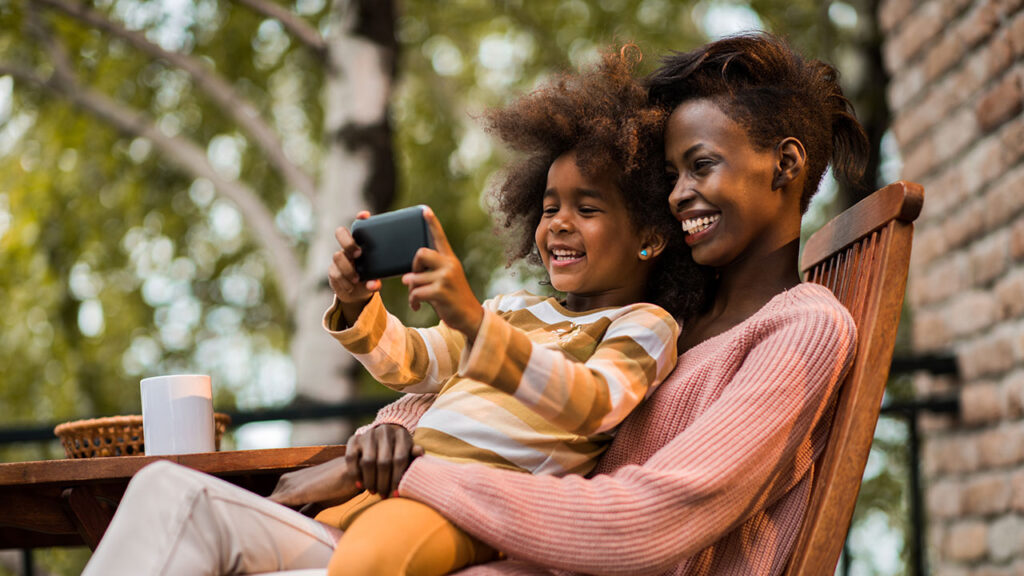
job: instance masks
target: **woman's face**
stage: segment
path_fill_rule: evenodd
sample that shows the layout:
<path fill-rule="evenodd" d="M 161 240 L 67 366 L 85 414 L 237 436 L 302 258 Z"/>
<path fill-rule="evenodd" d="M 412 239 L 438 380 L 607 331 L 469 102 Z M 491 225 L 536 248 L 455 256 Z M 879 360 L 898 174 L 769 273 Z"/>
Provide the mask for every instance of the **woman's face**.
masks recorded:
<path fill-rule="evenodd" d="M 666 128 L 666 168 L 672 188 L 669 200 L 673 215 L 680 221 L 695 261 L 702 265 L 721 268 L 739 261 L 757 258 L 781 247 L 799 234 L 799 210 L 792 214 L 792 202 L 785 199 L 782 188 L 773 190 L 773 180 L 778 162 L 776 150 L 756 150 L 744 129 L 732 120 L 711 100 L 701 99 L 684 102 L 672 112 Z M 794 236 L 793 219 L 796 223 Z"/>

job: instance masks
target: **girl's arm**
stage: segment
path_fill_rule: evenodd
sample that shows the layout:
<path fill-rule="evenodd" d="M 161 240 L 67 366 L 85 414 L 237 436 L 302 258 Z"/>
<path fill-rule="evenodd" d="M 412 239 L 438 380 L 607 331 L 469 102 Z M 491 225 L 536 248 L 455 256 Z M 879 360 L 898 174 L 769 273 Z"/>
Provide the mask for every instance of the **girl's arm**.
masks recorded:
<path fill-rule="evenodd" d="M 675 365 L 678 325 L 666 311 L 649 303 L 629 306 L 623 314 L 612 321 L 592 355 L 584 363 L 572 358 L 563 351 L 535 343 L 521 330 L 514 327 L 490 309 L 486 309 L 476 340 L 461 360 L 459 375 L 487 383 L 515 397 L 541 416 L 564 429 L 582 435 L 604 432 L 614 428 L 665 378 Z"/>
<path fill-rule="evenodd" d="M 407 328 L 394 316 L 388 313 L 379 294 L 375 292 L 354 323 L 348 325 L 339 302 L 326 311 L 323 321 L 324 328 L 337 340 L 382 384 L 402 392 L 431 393 L 439 391 L 441 385 L 454 374 L 465 343 L 463 335 L 453 330 L 443 323 L 431 328 Z"/>
<path fill-rule="evenodd" d="M 640 427 L 650 433 L 673 433 L 677 436 L 642 465 L 631 465 L 591 479 L 571 475 L 562 478 L 511 473 L 478 465 L 457 465 L 426 456 L 415 461 L 402 480 L 399 493 L 431 505 L 470 533 L 511 556 L 549 567 L 596 574 L 660 574 L 718 541 L 755 514 L 761 512 L 806 479 L 815 454 L 811 448 L 824 438 L 814 435 L 852 356 L 854 339 L 852 320 L 837 319 L 834 310 L 809 314 L 772 319 L 721 396 L 695 420 L 681 430 L 660 430 L 656 421 Z M 644 445 L 647 439 L 620 436 L 616 441 Z"/>
<path fill-rule="evenodd" d="M 484 309 L 472 293 L 460 263 L 447 241 L 439 222 L 430 208 L 425 208 L 423 214 L 438 250 L 421 248 L 414 257 L 413 272 L 403 276 L 403 282 L 409 286 L 409 304 L 416 311 L 421 302 L 430 302 L 442 321 L 437 327 L 426 329 L 408 329 L 385 309 L 379 295 L 380 281 L 360 283 L 353 264 L 360 251 L 345 228 L 340 228 L 336 234 L 342 250 L 335 253 L 329 276 L 337 300 L 324 316 L 324 327 L 355 356 L 379 382 L 399 391 L 421 393 L 437 393 L 444 382 L 454 374 L 460 354 L 469 338 L 471 342 Z M 352 308 L 359 305 L 358 311 L 353 315 Z M 360 213 L 360 217 L 366 217 L 369 213 Z"/>

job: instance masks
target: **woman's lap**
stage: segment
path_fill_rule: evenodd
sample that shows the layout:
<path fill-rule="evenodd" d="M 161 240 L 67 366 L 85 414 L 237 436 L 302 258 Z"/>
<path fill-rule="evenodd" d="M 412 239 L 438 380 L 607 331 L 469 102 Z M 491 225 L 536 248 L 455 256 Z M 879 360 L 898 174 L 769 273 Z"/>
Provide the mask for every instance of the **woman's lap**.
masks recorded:
<path fill-rule="evenodd" d="M 162 460 L 144 468 L 131 483 L 108 531 L 86 569 L 85 574 L 147 574 L 168 571 L 201 575 L 269 572 L 290 569 L 326 567 L 335 542 L 323 525 L 294 511 L 219 479 Z"/>

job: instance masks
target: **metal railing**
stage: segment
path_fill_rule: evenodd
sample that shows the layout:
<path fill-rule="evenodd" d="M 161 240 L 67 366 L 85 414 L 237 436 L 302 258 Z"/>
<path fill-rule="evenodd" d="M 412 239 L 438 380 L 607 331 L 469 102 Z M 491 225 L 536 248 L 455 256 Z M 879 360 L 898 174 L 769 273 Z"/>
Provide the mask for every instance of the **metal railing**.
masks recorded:
<path fill-rule="evenodd" d="M 959 396 L 917 400 L 885 402 L 881 408 L 881 416 L 903 420 L 907 428 L 908 510 L 910 517 L 910 532 L 908 540 L 910 544 L 908 574 L 915 576 L 924 576 L 928 573 L 925 556 L 925 521 L 923 513 L 923 500 L 920 473 L 920 444 L 918 420 L 921 413 L 944 414 L 958 414 L 960 409 Z M 894 356 L 890 369 L 890 380 L 895 377 L 923 371 L 936 376 L 958 374 L 958 366 L 955 357 L 951 355 Z M 838 572 L 842 576 L 849 576 L 851 556 L 845 548 Z"/>

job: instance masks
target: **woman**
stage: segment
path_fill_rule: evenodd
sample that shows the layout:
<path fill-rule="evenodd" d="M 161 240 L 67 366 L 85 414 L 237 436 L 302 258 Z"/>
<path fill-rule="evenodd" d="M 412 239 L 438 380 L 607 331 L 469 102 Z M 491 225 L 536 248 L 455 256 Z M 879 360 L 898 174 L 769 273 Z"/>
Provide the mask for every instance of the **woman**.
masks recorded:
<path fill-rule="evenodd" d="M 358 481 L 369 490 L 418 500 L 441 512 L 461 528 L 511 558 L 464 570 L 466 576 L 566 573 L 615 574 L 780 574 L 787 562 L 805 510 L 816 461 L 825 440 L 836 389 L 852 358 L 855 342 L 853 319 L 826 288 L 800 282 L 797 270 L 799 221 L 830 160 L 837 175 L 856 175 L 865 160 L 867 141 L 837 83 L 834 69 L 820 62 L 806 61 L 773 36 L 755 35 L 723 39 L 688 53 L 672 54 L 650 79 L 650 95 L 672 112 L 666 130 L 666 159 L 670 207 L 686 234 L 695 261 L 717 270 L 716 293 L 708 308 L 683 322 L 678 366 L 656 393 L 625 420 L 591 477 L 545 477 L 452 463 L 425 456 L 406 464 L 415 453 L 409 433 L 433 397 L 409 395 L 383 411 L 374 424 L 352 438 L 346 459 L 285 475 L 271 499 L 296 506 L 351 495 Z M 245 543 L 217 569 L 227 572 L 243 563 L 248 549 L 269 546 L 294 559 L 329 555 L 330 535 L 296 517 L 293 537 Z M 230 506 L 259 517 L 263 499 L 227 503 L 213 487 L 199 495 L 204 512 Z M 197 473 L 167 466 L 145 468 L 152 482 L 184 483 Z M 232 540 L 234 531 L 229 524 L 210 536 L 211 540 Z"/>
<path fill-rule="evenodd" d="M 507 554 L 511 560 L 471 568 L 462 575 L 549 574 L 551 569 L 592 574 L 781 574 L 788 560 L 807 504 L 816 461 L 825 441 L 836 389 L 851 360 L 855 345 L 854 322 L 826 288 L 800 282 L 797 270 L 800 220 L 830 160 L 836 173 L 855 177 L 863 167 L 867 141 L 838 85 L 834 69 L 820 62 L 804 60 L 776 37 L 755 35 L 723 39 L 689 53 L 670 55 L 650 80 L 651 96 L 672 110 L 665 134 L 670 208 L 686 232 L 695 262 L 717 269 L 717 289 L 710 308 L 683 323 L 678 366 L 656 394 L 628 418 L 591 477 L 535 477 L 417 458 L 398 483 L 399 495 L 429 504 L 471 534 Z M 404 439 L 429 397 L 403 399 L 349 446 L 374 450 L 362 465 L 388 470 L 394 438 Z"/>

